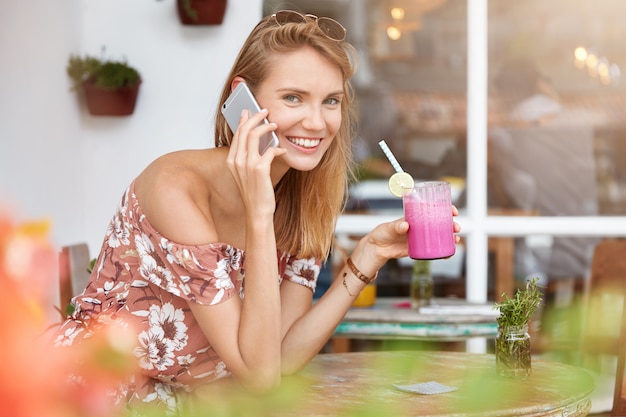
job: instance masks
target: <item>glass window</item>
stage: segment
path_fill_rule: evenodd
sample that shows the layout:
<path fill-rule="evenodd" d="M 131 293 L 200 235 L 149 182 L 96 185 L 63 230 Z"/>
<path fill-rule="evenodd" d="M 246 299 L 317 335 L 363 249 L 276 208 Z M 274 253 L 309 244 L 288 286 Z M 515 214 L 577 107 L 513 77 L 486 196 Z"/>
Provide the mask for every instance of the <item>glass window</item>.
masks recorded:
<path fill-rule="evenodd" d="M 626 30 L 622 22 L 626 4 L 618 0 L 589 1 L 585 0 L 564 0 L 552 1 L 530 0 L 525 2 L 489 1 L 489 22 L 488 203 L 492 214 L 520 214 L 544 216 L 596 216 L 626 213 L 626 173 L 624 169 L 626 156 L 626 102 L 621 70 L 626 68 L 626 55 L 622 45 Z M 544 269 L 551 280 L 573 277 L 583 279 L 588 273 L 593 249 L 598 239 L 590 237 L 555 237 Z M 529 257 L 528 246 L 517 247 L 517 255 Z"/>
<path fill-rule="evenodd" d="M 626 98 L 621 72 L 626 66 L 626 54 L 622 46 L 626 31 L 622 17 L 626 11 L 626 3 L 618 0 L 589 1 L 585 0 L 550 1 L 530 0 L 525 2 L 489 1 L 489 129 L 488 188 L 489 206 L 494 208 L 524 210 L 543 216 L 588 216 L 626 214 L 626 171 L 623 163 L 626 157 Z"/>

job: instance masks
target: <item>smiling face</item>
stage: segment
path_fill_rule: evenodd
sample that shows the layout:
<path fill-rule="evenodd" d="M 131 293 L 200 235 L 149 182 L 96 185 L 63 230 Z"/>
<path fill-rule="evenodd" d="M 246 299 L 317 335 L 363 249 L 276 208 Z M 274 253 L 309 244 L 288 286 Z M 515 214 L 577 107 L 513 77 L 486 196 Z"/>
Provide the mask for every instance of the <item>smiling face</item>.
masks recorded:
<path fill-rule="evenodd" d="M 276 132 L 280 142 L 280 147 L 287 150 L 286 154 L 274 161 L 274 166 L 278 169 L 282 167 L 285 171 L 289 168 L 306 171 L 316 167 L 334 139 L 340 127 L 342 118 L 341 103 L 343 96 L 343 82 L 340 70 L 311 48 L 302 48 L 296 51 L 276 55 L 269 65 L 267 77 L 255 88 L 255 95 L 261 107 L 269 110 L 268 119 L 278 125 Z"/>

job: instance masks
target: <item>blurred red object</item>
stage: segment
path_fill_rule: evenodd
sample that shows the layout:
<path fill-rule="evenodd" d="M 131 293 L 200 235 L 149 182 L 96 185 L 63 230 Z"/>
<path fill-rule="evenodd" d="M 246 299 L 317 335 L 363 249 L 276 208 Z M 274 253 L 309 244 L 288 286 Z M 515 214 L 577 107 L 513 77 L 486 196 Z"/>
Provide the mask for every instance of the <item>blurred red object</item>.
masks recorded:
<path fill-rule="evenodd" d="M 121 378 L 129 377 L 135 371 L 132 351 L 124 332 L 130 333 L 132 329 L 122 329 L 114 323 L 107 323 L 86 342 L 71 348 L 54 348 L 49 336 L 44 311 L 51 293 L 58 284 L 57 261 L 57 250 L 48 241 L 49 222 L 45 221 L 16 225 L 0 212 L 0 341 L 0 417 L 72 417 L 77 416 L 112 417 L 121 414 L 121 409 L 107 399 Z"/>

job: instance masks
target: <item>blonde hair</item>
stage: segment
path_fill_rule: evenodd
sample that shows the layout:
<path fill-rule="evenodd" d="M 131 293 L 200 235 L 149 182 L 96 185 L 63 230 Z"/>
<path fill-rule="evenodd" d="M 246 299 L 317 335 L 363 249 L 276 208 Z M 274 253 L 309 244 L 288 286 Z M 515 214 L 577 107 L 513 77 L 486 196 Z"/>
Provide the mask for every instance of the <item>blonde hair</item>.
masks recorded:
<path fill-rule="evenodd" d="M 352 108 L 353 92 L 349 81 L 355 72 L 356 64 L 356 52 L 349 43 L 329 39 L 318 27 L 314 20 L 309 20 L 305 23 L 289 23 L 278 26 L 270 16 L 266 16 L 253 30 L 245 42 L 231 70 L 221 95 L 220 104 L 230 95 L 230 84 L 234 77 L 241 76 L 253 90 L 267 77 L 271 62 L 275 62 L 275 55 L 286 53 L 306 47 L 312 48 L 330 62 L 336 65 L 342 74 L 344 95 L 341 105 L 342 121 L 336 136 L 317 167 L 309 171 L 289 170 L 275 188 L 276 206 L 274 225 L 278 249 L 293 255 L 326 259 L 332 244 L 337 217 L 344 208 L 348 192 L 349 181 L 354 178 L 351 144 L 355 133 L 355 114 Z M 215 135 L 215 146 L 229 146 L 233 136 L 218 107 L 216 114 Z"/>

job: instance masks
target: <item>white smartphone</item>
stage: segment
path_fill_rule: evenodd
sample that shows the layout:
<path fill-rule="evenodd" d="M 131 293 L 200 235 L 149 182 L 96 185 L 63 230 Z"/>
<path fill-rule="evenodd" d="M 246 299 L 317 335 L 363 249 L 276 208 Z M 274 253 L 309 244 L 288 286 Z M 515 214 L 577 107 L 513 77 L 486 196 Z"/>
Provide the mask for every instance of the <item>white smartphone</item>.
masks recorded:
<path fill-rule="evenodd" d="M 240 82 L 228 98 L 222 105 L 221 110 L 229 126 L 234 134 L 238 126 L 242 111 L 247 108 L 250 116 L 258 113 L 261 109 L 249 88 L 244 82 Z M 262 156 L 269 147 L 278 147 L 279 141 L 275 133 L 272 131 L 260 137 L 259 146 L 259 152 Z M 265 118 L 262 123 L 270 123 Z"/>

